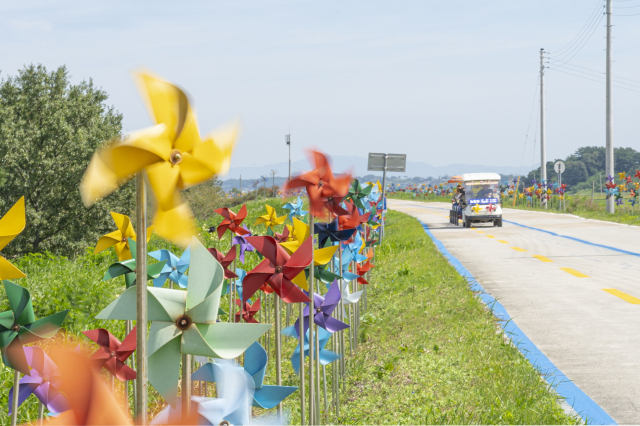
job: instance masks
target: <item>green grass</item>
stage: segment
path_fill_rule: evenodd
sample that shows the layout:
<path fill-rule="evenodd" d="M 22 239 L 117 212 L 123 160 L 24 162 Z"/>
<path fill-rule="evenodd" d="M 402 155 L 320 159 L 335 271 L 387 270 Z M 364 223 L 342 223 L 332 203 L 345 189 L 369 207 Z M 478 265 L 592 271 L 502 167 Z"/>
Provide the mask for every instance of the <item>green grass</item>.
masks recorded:
<path fill-rule="evenodd" d="M 387 239 L 377 254 L 377 266 L 373 271 L 368 297 L 370 310 L 362 317 L 361 342 L 357 355 L 348 359 L 346 387 L 342 392 L 341 416 L 329 419 L 334 423 L 351 424 L 574 424 L 578 421 L 561 410 L 558 397 L 541 378 L 540 373 L 498 332 L 499 322 L 469 289 L 467 283 L 443 257 L 425 233 L 418 221 L 402 213 L 389 211 L 387 218 Z"/>

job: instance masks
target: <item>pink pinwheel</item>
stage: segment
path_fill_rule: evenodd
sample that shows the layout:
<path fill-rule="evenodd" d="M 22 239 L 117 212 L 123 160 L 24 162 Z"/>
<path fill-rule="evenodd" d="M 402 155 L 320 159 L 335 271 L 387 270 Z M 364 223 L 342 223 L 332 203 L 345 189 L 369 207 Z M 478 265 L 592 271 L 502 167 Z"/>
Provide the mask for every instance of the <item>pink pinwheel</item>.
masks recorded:
<path fill-rule="evenodd" d="M 240 252 L 238 258 L 244 265 L 245 259 L 245 252 L 254 252 L 254 247 L 246 241 L 246 237 L 252 234 L 247 230 L 248 234 L 244 235 L 235 235 L 232 239 L 232 245 L 238 247 Z"/>
<path fill-rule="evenodd" d="M 260 299 L 257 299 L 253 305 L 247 301 L 243 303 L 240 299 L 236 299 L 236 305 L 240 306 L 244 305 L 240 311 L 235 313 L 235 321 L 236 323 L 240 322 L 241 317 L 246 323 L 257 323 L 259 322 L 253 318 L 259 310 L 261 306 Z"/>
<path fill-rule="evenodd" d="M 102 347 L 94 353 L 91 359 L 96 365 L 98 369 L 103 367 L 111 374 L 121 381 L 133 380 L 136 379 L 136 372 L 124 363 L 136 349 L 136 327 L 134 327 L 124 340 L 121 342 L 106 329 L 97 329 L 81 332 L 87 337 Z"/>
<path fill-rule="evenodd" d="M 312 238 L 307 238 L 291 256 L 277 242 L 273 237 L 269 236 L 261 237 L 247 237 L 247 241 L 266 258 L 259 265 L 247 274 L 243 281 L 243 287 L 242 302 L 246 301 L 256 293 L 261 287 L 270 288 L 286 303 L 307 302 L 311 300 L 291 281 L 311 264 L 313 251 Z"/>
<path fill-rule="evenodd" d="M 236 257 L 236 248 L 234 245 L 229 252 L 225 255 L 216 248 L 209 248 L 207 249 L 216 259 L 222 266 L 224 270 L 224 275 L 225 279 L 237 278 L 239 276 L 227 268 L 233 261 Z"/>
<path fill-rule="evenodd" d="M 217 226 L 217 232 L 220 240 L 227 230 L 228 230 L 237 235 L 245 235 L 249 234 L 249 231 L 242 227 L 241 224 L 247 215 L 246 205 L 243 204 L 238 214 L 235 213 L 226 207 L 214 210 L 217 213 L 224 217 L 223 221 Z"/>
<path fill-rule="evenodd" d="M 348 328 L 348 325 L 330 316 L 339 304 L 341 297 L 340 287 L 335 279 L 324 297 L 317 293 L 314 293 L 314 305 L 315 309 L 314 316 L 314 323 L 332 333 Z M 309 306 L 307 305 L 303 311 L 304 325 L 304 334 L 309 329 Z M 295 329 L 299 337 L 300 324 L 298 319 L 295 324 Z"/>
<path fill-rule="evenodd" d="M 27 363 L 31 368 L 29 375 L 26 375 L 20 379 L 20 383 L 18 399 L 18 405 L 20 405 L 33 393 L 50 412 L 55 414 L 63 412 L 69 409 L 69 404 L 65 396 L 60 393 L 61 379 L 60 374 L 56 365 L 51 359 L 40 347 L 35 346 L 33 347 L 24 347 L 24 353 L 26 357 Z M 11 410 L 13 398 L 13 387 L 9 392 L 8 403 L 9 401 L 9 416 L 12 412 Z"/>

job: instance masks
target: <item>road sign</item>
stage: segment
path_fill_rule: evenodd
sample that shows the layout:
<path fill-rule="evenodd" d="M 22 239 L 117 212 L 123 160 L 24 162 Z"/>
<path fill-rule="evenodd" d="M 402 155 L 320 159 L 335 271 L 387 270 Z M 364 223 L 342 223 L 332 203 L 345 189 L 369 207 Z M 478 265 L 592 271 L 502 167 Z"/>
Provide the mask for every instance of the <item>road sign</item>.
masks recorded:
<path fill-rule="evenodd" d="M 554 165 L 554 169 L 556 173 L 563 173 L 565 170 L 565 166 L 564 162 L 560 161 L 557 161 Z"/>
<path fill-rule="evenodd" d="M 368 171 L 382 171 L 397 172 L 405 173 L 406 169 L 406 154 L 395 154 L 373 153 L 369 153 L 368 162 Z"/>

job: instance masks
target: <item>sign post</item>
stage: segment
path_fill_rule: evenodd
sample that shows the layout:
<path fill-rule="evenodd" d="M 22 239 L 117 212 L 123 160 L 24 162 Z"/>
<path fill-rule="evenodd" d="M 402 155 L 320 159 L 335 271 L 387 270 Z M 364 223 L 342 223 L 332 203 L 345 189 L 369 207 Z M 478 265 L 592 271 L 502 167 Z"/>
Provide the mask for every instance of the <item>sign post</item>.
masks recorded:
<path fill-rule="evenodd" d="M 562 174 L 565 170 L 565 166 L 564 162 L 560 161 L 557 161 L 554 165 L 554 169 L 555 171 L 558 175 L 558 184 L 561 188 L 562 182 Z M 561 201 L 563 206 L 563 211 L 566 212 L 566 201 L 564 198 L 564 194 L 563 192 Z"/>
<path fill-rule="evenodd" d="M 386 175 L 387 171 L 404 173 L 406 170 L 406 154 L 369 153 L 368 162 L 368 171 L 383 171 L 382 192 L 382 197 L 383 209 L 386 207 L 385 197 L 386 187 Z M 384 233 L 384 220 L 381 225 L 380 241 L 381 243 Z M 384 209 L 383 213 L 387 212 Z"/>

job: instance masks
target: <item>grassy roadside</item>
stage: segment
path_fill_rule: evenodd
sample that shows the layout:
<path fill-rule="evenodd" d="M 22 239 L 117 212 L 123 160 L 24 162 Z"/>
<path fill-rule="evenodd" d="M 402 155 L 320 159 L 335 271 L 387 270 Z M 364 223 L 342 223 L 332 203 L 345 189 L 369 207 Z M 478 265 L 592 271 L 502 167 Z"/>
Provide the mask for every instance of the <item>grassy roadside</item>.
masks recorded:
<path fill-rule="evenodd" d="M 377 254 L 377 266 L 373 271 L 369 293 L 369 309 L 362 319 L 361 344 L 355 357 L 350 359 L 340 416 L 331 421 L 344 424 L 574 424 L 578 421 L 564 413 L 557 397 L 527 360 L 496 331 L 497 321 L 469 289 L 466 282 L 437 250 L 416 219 L 395 211 L 389 211 L 387 218 L 387 240 Z"/>

